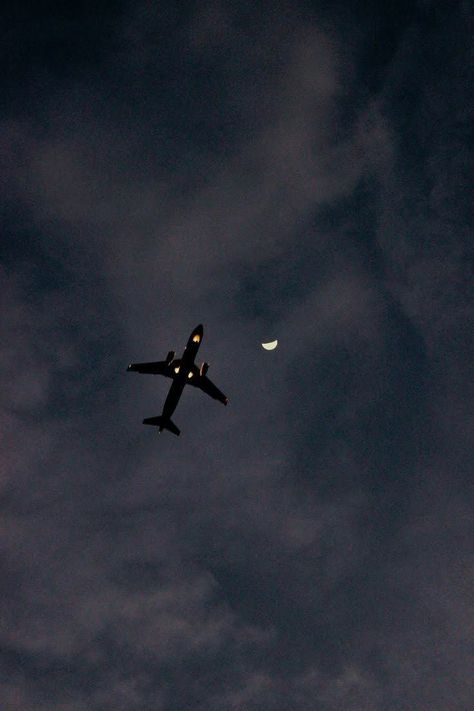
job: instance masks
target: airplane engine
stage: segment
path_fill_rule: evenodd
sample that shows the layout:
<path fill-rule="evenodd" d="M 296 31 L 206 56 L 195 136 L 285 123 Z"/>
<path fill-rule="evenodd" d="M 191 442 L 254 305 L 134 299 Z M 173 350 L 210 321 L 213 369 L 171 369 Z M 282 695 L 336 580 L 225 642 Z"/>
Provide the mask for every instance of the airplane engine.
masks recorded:
<path fill-rule="evenodd" d="M 205 362 L 203 362 L 200 368 L 200 374 L 201 376 L 205 376 L 209 368 L 209 363 Z"/>
<path fill-rule="evenodd" d="M 166 358 L 166 362 L 168 366 L 171 362 L 172 362 L 175 357 L 175 353 L 174 351 L 170 351 L 167 356 Z"/>

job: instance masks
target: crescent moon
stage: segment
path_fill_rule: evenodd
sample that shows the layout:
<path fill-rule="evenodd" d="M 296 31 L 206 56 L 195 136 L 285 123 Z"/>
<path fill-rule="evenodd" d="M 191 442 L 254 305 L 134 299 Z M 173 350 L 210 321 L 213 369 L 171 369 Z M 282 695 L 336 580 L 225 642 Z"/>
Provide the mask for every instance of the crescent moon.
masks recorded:
<path fill-rule="evenodd" d="M 277 347 L 278 343 L 278 340 L 274 340 L 274 341 L 266 343 L 261 343 L 262 347 L 266 350 L 273 350 Z"/>

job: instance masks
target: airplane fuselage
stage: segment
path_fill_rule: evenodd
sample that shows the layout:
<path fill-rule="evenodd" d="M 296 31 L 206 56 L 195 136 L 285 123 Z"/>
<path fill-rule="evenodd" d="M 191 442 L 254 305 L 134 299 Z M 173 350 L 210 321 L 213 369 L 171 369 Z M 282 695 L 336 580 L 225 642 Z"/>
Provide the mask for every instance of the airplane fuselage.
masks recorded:
<path fill-rule="evenodd" d="M 194 329 L 189 338 L 182 356 L 180 360 L 174 360 L 170 363 L 173 370 L 173 381 L 163 407 L 162 417 L 167 420 L 170 419 L 175 410 L 188 379 L 195 376 L 196 367 L 194 363 L 196 356 L 202 340 L 203 332 L 203 327 L 200 325 Z"/>

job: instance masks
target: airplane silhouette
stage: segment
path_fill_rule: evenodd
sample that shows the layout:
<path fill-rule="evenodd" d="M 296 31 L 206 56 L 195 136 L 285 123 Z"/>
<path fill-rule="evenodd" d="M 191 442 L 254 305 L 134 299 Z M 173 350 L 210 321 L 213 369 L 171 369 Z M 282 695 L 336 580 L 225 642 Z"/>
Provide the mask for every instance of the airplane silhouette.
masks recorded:
<path fill-rule="evenodd" d="M 164 404 L 162 415 L 144 419 L 142 424 L 157 426 L 160 433 L 165 428 L 179 437 L 180 431 L 170 419 L 176 407 L 186 384 L 199 388 L 212 397 L 227 405 L 228 399 L 209 379 L 206 374 L 210 365 L 204 361 L 200 367 L 195 365 L 194 361 L 203 337 L 203 327 L 200 323 L 191 333 L 181 359 L 175 359 L 175 351 L 170 351 L 164 361 L 130 364 L 126 371 L 134 371 L 139 373 L 163 375 L 172 379 L 173 381 Z"/>

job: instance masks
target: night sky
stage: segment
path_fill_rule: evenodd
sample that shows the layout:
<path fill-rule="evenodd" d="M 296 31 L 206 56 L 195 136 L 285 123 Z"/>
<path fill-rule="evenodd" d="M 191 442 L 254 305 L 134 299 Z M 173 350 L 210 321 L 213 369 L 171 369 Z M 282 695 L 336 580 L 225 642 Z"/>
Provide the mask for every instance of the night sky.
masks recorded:
<path fill-rule="evenodd" d="M 173 2 L 125 1 L 106 3 L 13 3 L 1 10 L 0 137 L 0 709 L 7 711 L 462 711 L 474 708 L 473 261 L 474 10 L 470 0 L 374 1 Z M 171 349 L 179 354 L 197 323 L 205 325 L 198 361 L 210 362 L 209 377 L 231 400 L 227 408 L 193 388 L 187 388 L 173 416 L 182 436 L 142 426 L 142 419 L 160 414 L 171 381 L 125 371 L 129 362 L 162 360 Z M 259 344 L 277 338 L 280 346 L 268 353 Z"/>

